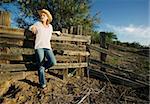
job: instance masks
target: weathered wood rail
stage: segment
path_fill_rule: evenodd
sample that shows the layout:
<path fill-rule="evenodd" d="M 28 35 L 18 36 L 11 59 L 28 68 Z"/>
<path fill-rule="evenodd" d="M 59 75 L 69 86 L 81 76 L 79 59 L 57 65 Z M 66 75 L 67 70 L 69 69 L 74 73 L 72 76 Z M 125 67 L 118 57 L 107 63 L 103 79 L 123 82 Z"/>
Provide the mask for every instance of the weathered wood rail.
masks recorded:
<path fill-rule="evenodd" d="M 117 66 L 111 65 L 105 62 L 107 54 L 108 55 L 109 55 L 113 57 L 120 57 L 120 59 L 122 55 L 120 55 L 120 54 L 109 51 L 110 50 L 102 47 L 98 47 L 93 45 L 89 45 L 88 43 L 87 48 L 88 46 L 88 50 L 92 50 L 96 51 L 100 53 L 100 60 L 98 59 L 89 58 L 88 60 L 89 64 L 88 68 L 89 72 L 90 75 L 93 76 L 100 78 L 102 81 L 102 79 L 106 81 L 108 81 L 108 79 L 113 83 L 122 84 L 126 86 L 129 86 L 135 88 L 141 88 L 139 87 L 149 88 L 149 82 L 146 77 L 147 76 L 141 75 L 139 75 L 133 72 L 127 70 L 131 70 L 129 69 L 124 69 Z M 104 43 L 101 42 L 99 43 L 104 45 Z M 100 40 L 104 42 L 106 42 L 101 39 Z M 102 32 L 103 35 L 106 33 Z M 105 39 L 104 37 L 103 39 Z M 100 46 L 102 46 L 101 44 Z M 100 34 L 101 36 L 101 33 Z"/>
<path fill-rule="evenodd" d="M 29 30 L 11 28 L 6 26 L 0 26 L 0 72 L 4 72 L 21 71 L 32 71 L 33 69 L 36 70 L 36 69 L 34 66 L 35 61 L 34 52 L 34 36 Z M 63 35 L 59 36 L 58 36 L 54 34 L 52 35 L 51 44 L 55 55 L 57 60 L 57 65 L 56 65 L 49 69 L 63 69 L 65 74 L 64 73 L 64 78 L 67 78 L 67 74 L 69 69 L 77 69 L 76 74 L 80 76 L 83 76 L 84 74 L 84 68 L 86 68 L 88 66 L 87 59 L 89 55 L 89 53 L 90 52 L 86 51 L 87 46 L 85 45 L 90 44 L 91 38 L 90 36 L 73 35 L 71 34 L 63 33 Z"/>
<path fill-rule="evenodd" d="M 112 73 L 103 72 L 103 71 L 96 69 L 93 70 L 93 68 L 88 67 L 89 69 L 90 75 L 93 75 L 101 79 L 102 80 L 109 81 L 107 82 L 111 81 L 111 83 L 119 84 L 135 88 L 139 88 L 143 87 L 144 88 L 148 88 L 149 85 L 147 85 L 149 84 L 138 80 L 131 79 L 119 76 Z"/>
<path fill-rule="evenodd" d="M 89 68 L 92 76 L 92 73 L 98 77 L 104 79 L 108 80 L 107 79 L 106 76 L 112 81 L 110 82 L 116 83 L 120 83 L 124 85 L 136 88 L 141 87 L 147 87 L 149 86 L 145 76 L 139 75 L 133 72 L 125 71 L 127 70 L 123 69 L 110 65 L 94 59 L 89 59 L 89 62 L 92 64 L 96 64 L 97 66 L 106 68 L 108 70 L 105 72 L 97 69 L 93 70 L 92 71 L 92 67 L 89 67 Z M 114 71 L 109 71 L 109 70 L 113 70 Z"/>

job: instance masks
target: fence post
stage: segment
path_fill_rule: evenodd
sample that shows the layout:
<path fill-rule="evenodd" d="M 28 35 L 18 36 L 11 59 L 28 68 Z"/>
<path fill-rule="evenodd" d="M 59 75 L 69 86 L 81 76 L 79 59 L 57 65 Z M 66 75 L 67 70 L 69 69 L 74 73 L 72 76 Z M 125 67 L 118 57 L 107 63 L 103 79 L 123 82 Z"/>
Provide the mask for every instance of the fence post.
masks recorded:
<path fill-rule="evenodd" d="M 62 33 L 65 33 L 65 28 L 62 28 Z"/>
<path fill-rule="evenodd" d="M 79 25 L 77 27 L 77 35 L 82 35 L 82 27 L 83 26 Z"/>
<path fill-rule="evenodd" d="M 62 28 L 62 33 L 67 33 L 68 35 L 68 29 L 64 28 Z"/>
<path fill-rule="evenodd" d="M 75 27 L 71 26 L 70 28 L 70 32 L 68 33 L 73 34 L 73 28 Z"/>
<path fill-rule="evenodd" d="M 88 32 L 87 26 L 85 26 L 83 31 L 85 32 L 83 33 L 86 37 L 87 33 L 87 30 Z"/>
<path fill-rule="evenodd" d="M 79 35 L 82 35 L 83 33 L 83 28 L 81 24 L 80 28 L 80 32 Z"/>
<path fill-rule="evenodd" d="M 104 32 L 100 32 L 100 47 L 107 49 L 106 48 L 106 33 Z M 101 52 L 100 55 L 100 61 L 105 62 L 106 60 L 106 58 L 107 54 Z M 102 67 L 101 66 L 100 70 L 106 71 L 106 69 Z"/>
<path fill-rule="evenodd" d="M 5 11 L 0 11 L 0 25 L 6 26 L 10 26 L 11 24 L 10 13 Z"/>

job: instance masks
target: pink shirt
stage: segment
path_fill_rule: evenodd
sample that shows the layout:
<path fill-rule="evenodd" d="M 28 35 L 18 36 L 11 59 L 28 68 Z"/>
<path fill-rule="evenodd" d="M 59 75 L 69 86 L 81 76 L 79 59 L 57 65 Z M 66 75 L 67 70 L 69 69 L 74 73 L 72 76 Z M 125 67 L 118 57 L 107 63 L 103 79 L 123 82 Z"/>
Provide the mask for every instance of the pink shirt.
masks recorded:
<path fill-rule="evenodd" d="M 32 26 L 35 26 L 37 30 L 36 33 L 35 45 L 34 48 L 36 49 L 40 48 L 44 48 L 51 49 L 51 45 L 50 42 L 53 30 L 53 28 L 51 24 L 48 25 L 48 27 L 44 27 L 42 23 L 41 22 L 38 22 L 34 23 L 31 27 L 30 25 L 29 30 L 31 30 Z"/>

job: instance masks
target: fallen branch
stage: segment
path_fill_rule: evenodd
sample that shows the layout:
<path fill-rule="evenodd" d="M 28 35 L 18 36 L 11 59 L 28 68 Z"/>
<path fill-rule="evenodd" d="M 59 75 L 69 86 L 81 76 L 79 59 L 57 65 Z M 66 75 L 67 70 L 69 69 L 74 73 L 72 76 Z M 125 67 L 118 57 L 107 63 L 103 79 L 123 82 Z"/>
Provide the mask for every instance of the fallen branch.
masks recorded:
<path fill-rule="evenodd" d="M 88 92 L 77 104 L 81 104 L 90 94 L 91 91 L 90 88 Z"/>
<path fill-rule="evenodd" d="M 92 91 L 91 94 L 93 93 L 94 94 L 98 94 L 104 91 L 106 87 L 106 83 L 105 85 L 101 90 L 97 89 L 95 89 L 91 88 Z"/>
<path fill-rule="evenodd" d="M 113 93 L 115 94 L 115 92 L 110 80 L 109 79 L 105 73 L 103 73 L 106 78 L 110 84 L 110 85 L 112 88 Z"/>

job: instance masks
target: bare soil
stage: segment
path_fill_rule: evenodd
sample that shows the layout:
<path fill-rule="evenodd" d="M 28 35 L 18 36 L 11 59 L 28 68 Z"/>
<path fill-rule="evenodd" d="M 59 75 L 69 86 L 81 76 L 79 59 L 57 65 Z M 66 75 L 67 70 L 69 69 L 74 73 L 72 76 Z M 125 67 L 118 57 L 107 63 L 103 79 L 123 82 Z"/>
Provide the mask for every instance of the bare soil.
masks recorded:
<path fill-rule="evenodd" d="M 142 97 L 142 92 L 140 96 L 139 93 L 137 93 L 135 89 L 121 85 L 117 85 L 113 84 L 110 82 L 104 82 L 98 79 L 93 78 L 83 77 L 76 76 L 70 77 L 66 80 L 61 79 L 57 76 L 53 75 L 48 71 L 46 73 L 47 87 L 43 89 L 39 88 L 37 72 L 25 72 L 25 78 L 17 78 L 16 80 L 15 76 L 10 79 L 0 83 L 0 103 L 3 104 L 77 104 L 82 100 L 83 100 L 81 104 L 149 104 L 150 102 L 146 99 Z M 112 51 L 122 54 L 124 56 L 121 58 L 116 58 L 109 56 L 107 58 L 107 62 L 113 65 L 117 65 L 121 67 L 123 67 L 139 74 L 144 74 L 142 75 L 148 76 L 149 74 L 149 58 L 138 54 L 133 52 L 125 52 L 118 50 L 112 49 Z M 99 58 L 99 54 L 94 52 L 92 53 L 95 54 L 91 57 Z M 89 96 L 85 96 L 88 95 L 89 93 Z M 85 98 L 84 100 L 82 99 Z"/>

